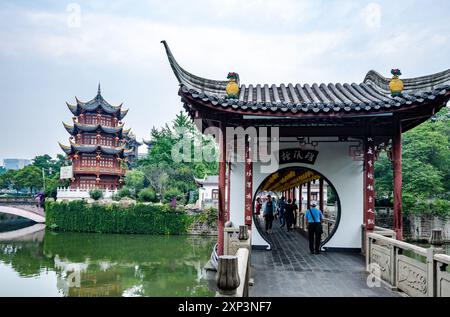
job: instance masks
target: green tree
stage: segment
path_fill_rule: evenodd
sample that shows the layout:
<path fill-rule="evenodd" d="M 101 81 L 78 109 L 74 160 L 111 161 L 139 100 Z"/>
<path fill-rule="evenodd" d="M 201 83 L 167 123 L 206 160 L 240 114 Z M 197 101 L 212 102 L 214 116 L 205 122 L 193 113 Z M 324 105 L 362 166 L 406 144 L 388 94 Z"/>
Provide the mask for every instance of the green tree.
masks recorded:
<path fill-rule="evenodd" d="M 14 185 L 15 189 L 19 190 L 23 188 L 28 188 L 31 194 L 36 190 L 34 189 L 42 188 L 43 183 L 41 171 L 36 166 L 29 165 L 18 171 L 14 177 Z"/>
<path fill-rule="evenodd" d="M 159 199 L 164 199 L 166 191 L 177 192 L 178 196 L 185 197 L 185 202 L 187 202 L 189 196 L 189 192 L 197 189 L 193 177 L 201 178 L 207 175 L 216 175 L 218 170 L 217 153 L 217 147 L 211 137 L 205 137 L 198 131 L 190 118 L 185 113 L 181 112 L 175 118 L 171 125 L 167 124 L 160 129 L 152 128 L 151 133 L 151 137 L 153 145 L 151 150 L 147 157 L 138 161 L 138 170 L 142 171 L 145 177 L 144 184 L 148 184 L 158 195 Z M 201 144 L 203 146 L 208 146 L 213 149 L 213 153 L 216 159 L 211 162 L 203 160 L 198 162 L 194 160 L 194 151 L 199 147 L 195 145 Z M 191 155 L 185 155 L 182 161 L 172 159 L 172 151 L 180 141 L 187 142 L 186 147 L 191 150 Z"/>
<path fill-rule="evenodd" d="M 136 192 L 137 193 L 143 189 L 145 184 L 145 176 L 143 172 L 141 170 L 137 169 L 138 170 L 128 170 L 125 176 L 125 185 L 130 188 L 133 188 Z"/>
<path fill-rule="evenodd" d="M 447 181 L 450 177 L 450 113 L 449 108 L 444 108 L 429 120 L 409 131 L 403 134 L 403 139 L 402 143 L 403 151 L 403 201 L 405 213 L 411 212 L 420 214 L 427 213 L 442 214 L 450 199 L 450 182 Z M 375 165 L 375 183 L 378 199 L 385 197 L 392 201 L 393 185 L 393 180 L 392 165 L 385 155 L 382 155 Z M 450 210 L 447 210 L 448 215 Z"/>

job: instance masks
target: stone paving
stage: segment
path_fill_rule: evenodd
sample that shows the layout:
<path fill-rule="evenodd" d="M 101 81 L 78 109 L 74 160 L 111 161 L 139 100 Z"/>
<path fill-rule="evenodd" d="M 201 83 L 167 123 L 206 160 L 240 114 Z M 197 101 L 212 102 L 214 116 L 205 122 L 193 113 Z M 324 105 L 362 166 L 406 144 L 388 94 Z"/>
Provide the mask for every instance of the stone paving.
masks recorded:
<path fill-rule="evenodd" d="M 382 286 L 369 288 L 366 282 L 368 274 L 364 271 L 365 263 L 362 255 L 354 253 L 332 252 L 323 252 L 318 255 L 309 255 L 308 240 L 296 231 L 287 232 L 285 228 L 280 229 L 278 222 L 274 221 L 273 231 L 270 235 L 274 247 L 271 251 L 259 250 L 252 250 L 252 263 L 251 274 L 254 279 L 254 285 L 249 288 L 249 296 L 284 297 L 288 296 L 297 297 L 309 296 L 316 297 L 387 297 L 402 296 L 398 293 Z"/>

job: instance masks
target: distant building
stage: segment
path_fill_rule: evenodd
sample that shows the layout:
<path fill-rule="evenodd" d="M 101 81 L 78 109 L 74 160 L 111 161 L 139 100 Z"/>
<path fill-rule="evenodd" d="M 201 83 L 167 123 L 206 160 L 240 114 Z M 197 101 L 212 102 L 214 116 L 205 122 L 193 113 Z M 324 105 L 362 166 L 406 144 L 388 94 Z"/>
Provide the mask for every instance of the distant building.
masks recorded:
<path fill-rule="evenodd" d="M 195 178 L 196 183 L 199 188 L 199 198 L 196 205 L 199 209 L 205 209 L 211 207 L 218 208 L 218 196 L 219 192 L 218 185 L 218 175 L 212 176 L 207 176 L 203 179 L 199 179 Z"/>
<path fill-rule="evenodd" d="M 135 162 L 139 157 L 138 149 L 142 144 L 141 142 L 137 141 L 136 137 L 129 129 L 124 131 L 126 133 L 125 136 L 125 141 L 124 145 L 127 152 L 128 164 L 129 168 L 134 168 Z"/>
<path fill-rule="evenodd" d="M 26 166 L 31 164 L 32 162 L 31 160 L 27 159 L 20 159 L 14 158 L 10 158 L 8 159 L 4 159 L 3 161 L 3 165 L 6 170 L 18 170 L 23 168 Z"/>
<path fill-rule="evenodd" d="M 149 154 L 153 146 L 154 145 L 152 140 L 147 140 L 143 139 L 143 142 L 147 147 Z"/>

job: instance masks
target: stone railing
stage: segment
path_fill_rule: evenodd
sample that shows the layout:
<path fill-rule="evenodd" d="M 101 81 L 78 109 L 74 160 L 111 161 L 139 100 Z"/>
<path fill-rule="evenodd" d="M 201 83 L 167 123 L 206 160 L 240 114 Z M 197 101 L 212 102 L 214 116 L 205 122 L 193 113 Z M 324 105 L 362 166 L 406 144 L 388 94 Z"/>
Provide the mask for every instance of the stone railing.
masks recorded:
<path fill-rule="evenodd" d="M 366 248 L 367 251 L 366 258 L 367 271 L 371 273 L 373 277 L 381 280 L 393 288 L 400 290 L 409 295 L 415 297 L 450 297 L 450 273 L 448 270 L 450 262 L 450 256 L 442 254 L 443 249 L 433 246 L 429 248 L 425 248 L 391 238 L 383 235 L 379 231 L 367 233 Z"/>
<path fill-rule="evenodd" d="M 18 205 L 23 204 L 28 205 L 32 204 L 32 205 L 36 204 L 36 199 L 32 197 L 0 197 L 0 205 Z"/>
<path fill-rule="evenodd" d="M 222 297 L 248 297 L 248 288 L 250 283 L 251 243 L 251 233 L 245 225 L 238 228 L 228 226 L 224 228 L 224 255 L 218 257 L 218 268 L 216 277 L 218 292 L 215 296 Z"/>
<path fill-rule="evenodd" d="M 380 235 L 392 238 L 392 239 L 396 239 L 396 234 L 394 230 L 389 229 L 377 226 L 375 226 L 373 232 Z M 364 256 L 365 255 L 365 251 L 367 248 L 367 242 L 366 235 L 365 224 L 362 225 L 361 236 L 361 252 Z"/>
<path fill-rule="evenodd" d="M 90 198 L 90 194 L 89 193 L 91 189 L 81 188 L 70 188 L 58 187 L 57 190 L 57 200 L 66 200 L 68 201 L 73 200 L 84 199 L 88 199 Z M 112 198 L 112 196 L 117 194 L 118 193 L 117 189 L 115 190 L 111 190 L 105 189 L 107 190 L 102 190 L 103 194 L 103 198 L 107 199 Z"/>

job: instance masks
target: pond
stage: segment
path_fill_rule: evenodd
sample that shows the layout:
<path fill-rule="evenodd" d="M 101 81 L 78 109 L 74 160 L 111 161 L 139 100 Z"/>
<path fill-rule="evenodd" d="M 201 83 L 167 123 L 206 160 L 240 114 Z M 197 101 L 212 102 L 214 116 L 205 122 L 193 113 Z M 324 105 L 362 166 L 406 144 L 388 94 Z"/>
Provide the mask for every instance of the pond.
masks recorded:
<path fill-rule="evenodd" d="M 8 241 L 0 241 L 0 296 L 162 296 L 214 296 L 215 293 L 203 277 L 203 269 L 209 258 L 215 241 L 215 237 L 187 236 L 162 236 L 140 235 L 101 234 L 57 232 L 42 230 L 27 236 Z M 22 229 L 23 224 L 17 226 Z"/>

